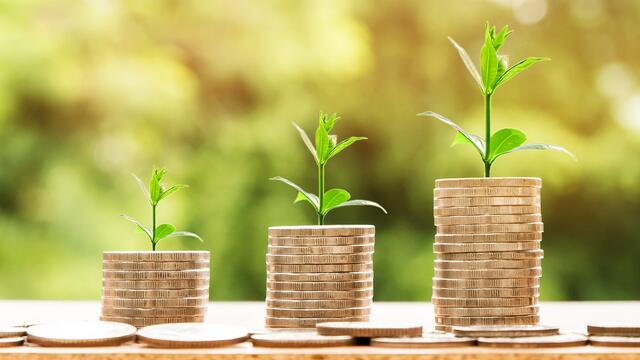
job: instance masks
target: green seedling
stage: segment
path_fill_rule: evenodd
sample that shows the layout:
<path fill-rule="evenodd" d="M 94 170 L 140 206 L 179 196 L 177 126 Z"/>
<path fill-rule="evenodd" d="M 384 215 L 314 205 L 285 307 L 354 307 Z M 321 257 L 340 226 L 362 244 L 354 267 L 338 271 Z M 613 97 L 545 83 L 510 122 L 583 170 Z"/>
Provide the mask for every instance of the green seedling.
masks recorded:
<path fill-rule="evenodd" d="M 379 208 L 386 214 L 386 210 L 376 202 L 365 200 L 351 200 L 351 194 L 343 189 L 336 188 L 325 191 L 325 169 L 328 161 L 348 147 L 359 141 L 368 139 L 364 137 L 350 137 L 340 142 L 337 141 L 337 136 L 330 134 L 336 122 L 339 118 L 336 113 L 329 115 L 321 112 L 319 118 L 319 124 L 315 134 L 315 147 L 303 129 L 293 122 L 293 124 L 308 149 L 311 153 L 316 163 L 318 171 L 318 195 L 306 191 L 294 183 L 282 177 L 274 177 L 269 180 L 280 181 L 294 188 L 297 192 L 295 203 L 302 201 L 307 202 L 313 207 L 317 214 L 318 220 L 318 225 L 324 225 L 324 220 L 326 216 L 331 210 L 342 207 L 353 206 L 373 206 Z"/>
<path fill-rule="evenodd" d="M 497 33 L 496 28 L 487 23 L 485 31 L 485 40 L 480 52 L 480 74 L 465 49 L 449 37 L 449 39 L 458 52 L 465 66 L 478 85 L 484 98 L 485 118 L 485 138 L 468 132 L 448 118 L 431 111 L 420 113 L 419 116 L 426 116 L 435 118 L 454 128 L 457 132 L 452 145 L 463 144 L 470 144 L 476 149 L 484 164 L 484 177 L 489 177 L 491 173 L 491 167 L 498 158 L 509 153 L 525 150 L 552 150 L 562 152 L 576 159 L 569 151 L 557 145 L 541 144 L 524 144 L 528 138 L 523 131 L 511 128 L 505 128 L 491 134 L 491 100 L 495 90 L 517 75 L 536 63 L 546 61 L 551 59 L 542 57 L 529 57 L 516 63 L 509 68 L 507 55 L 497 54 L 507 38 L 512 32 L 506 25 Z"/>
<path fill-rule="evenodd" d="M 148 190 L 143 181 L 134 174 L 133 175 L 140 188 L 149 200 L 152 210 L 152 225 L 151 230 L 140 222 L 125 214 L 119 215 L 136 225 L 137 229 L 143 232 L 148 237 L 151 242 L 153 251 L 155 251 L 157 244 L 161 239 L 175 237 L 191 237 L 203 241 L 201 237 L 194 233 L 182 231 L 176 231 L 175 225 L 167 224 L 161 224 L 156 226 L 156 212 L 159 202 L 175 192 L 189 186 L 180 184 L 165 188 L 161 182 L 167 170 L 161 168 L 157 168 L 153 170 Z"/>

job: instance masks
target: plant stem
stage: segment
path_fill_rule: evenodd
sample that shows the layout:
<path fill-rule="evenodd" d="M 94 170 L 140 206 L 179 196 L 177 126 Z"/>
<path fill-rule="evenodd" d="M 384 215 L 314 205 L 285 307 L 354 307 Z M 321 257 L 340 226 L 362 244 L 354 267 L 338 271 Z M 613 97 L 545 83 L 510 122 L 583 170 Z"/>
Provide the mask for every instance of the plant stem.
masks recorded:
<path fill-rule="evenodd" d="M 484 177 L 490 177 L 491 169 L 491 165 L 489 157 L 491 146 L 491 94 L 486 94 L 485 97 L 485 140 L 486 144 L 485 148 L 484 165 L 485 165 L 484 172 Z"/>
<path fill-rule="evenodd" d="M 324 216 L 322 212 L 324 200 L 325 175 L 325 164 L 318 164 L 318 196 L 319 200 L 318 219 L 318 225 L 324 225 Z"/>
<path fill-rule="evenodd" d="M 156 236 L 156 205 L 152 205 L 152 251 L 155 251 L 156 249 L 156 244 L 155 240 Z"/>

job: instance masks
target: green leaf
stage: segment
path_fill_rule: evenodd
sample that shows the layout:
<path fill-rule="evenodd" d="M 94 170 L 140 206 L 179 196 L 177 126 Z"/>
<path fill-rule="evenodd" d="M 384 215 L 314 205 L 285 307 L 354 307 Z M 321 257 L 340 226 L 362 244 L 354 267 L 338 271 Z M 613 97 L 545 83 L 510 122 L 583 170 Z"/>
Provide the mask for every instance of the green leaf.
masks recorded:
<path fill-rule="evenodd" d="M 298 203 L 299 202 L 304 201 L 308 202 L 315 207 L 315 204 L 319 204 L 319 199 L 315 194 L 309 193 L 306 195 L 300 192 L 298 192 L 295 201 L 294 199 L 294 203 Z"/>
<path fill-rule="evenodd" d="M 323 202 L 321 212 L 325 216 L 329 211 L 343 203 L 349 200 L 351 196 L 346 190 L 342 189 L 331 189 L 324 193 Z"/>
<path fill-rule="evenodd" d="M 450 126 L 456 130 L 470 142 L 478 151 L 483 158 L 485 151 L 485 146 L 483 141 L 476 135 L 471 134 L 467 132 L 458 125 L 449 119 L 441 115 L 431 111 L 420 113 L 416 115 L 420 116 L 433 117 Z"/>
<path fill-rule="evenodd" d="M 526 141 L 527 137 L 525 133 L 517 129 L 505 128 L 498 131 L 491 136 L 491 147 L 488 158 L 490 163 L 501 154 L 508 152 L 521 145 Z"/>
<path fill-rule="evenodd" d="M 327 133 L 330 133 L 339 117 L 336 113 L 331 114 L 331 115 L 321 112 L 320 113 L 320 121 L 323 125 L 324 128 Z"/>
<path fill-rule="evenodd" d="M 157 168 L 153 170 L 153 171 L 149 186 L 150 194 L 151 198 L 150 198 L 152 205 L 156 205 L 158 202 L 162 193 L 162 188 L 160 183 L 162 179 L 166 173 L 166 170 L 162 168 Z"/>
<path fill-rule="evenodd" d="M 367 200 L 362 200 L 356 199 L 358 200 L 351 200 L 344 202 L 334 208 L 346 207 L 351 206 L 369 206 L 376 207 L 380 209 L 387 215 L 387 211 L 379 204 L 375 202 Z"/>
<path fill-rule="evenodd" d="M 316 131 L 315 142 L 315 146 L 319 161 L 319 164 L 323 164 L 325 163 L 332 148 L 331 139 L 330 141 L 329 135 L 321 121 Z"/>
<path fill-rule="evenodd" d="M 534 64 L 539 62 L 551 60 L 549 58 L 539 57 L 530 57 L 517 63 L 511 67 L 507 70 L 500 76 L 496 82 L 494 89 L 508 81 L 515 76 L 528 68 Z"/>
<path fill-rule="evenodd" d="M 125 219 L 133 223 L 137 226 L 137 228 L 144 232 L 149 238 L 152 242 L 153 240 L 153 236 L 151 230 L 138 221 L 129 216 L 125 214 L 121 214 L 120 216 Z"/>
<path fill-rule="evenodd" d="M 313 144 L 312 143 L 305 131 L 301 128 L 294 122 L 295 123 L 292 123 L 297 130 L 304 143 L 313 156 L 316 163 L 319 163 L 319 159 Z"/>
<path fill-rule="evenodd" d="M 183 188 L 187 188 L 189 186 L 187 185 L 181 184 L 177 184 L 172 186 L 168 189 L 162 192 L 158 201 L 159 201 L 165 198 L 175 192 Z"/>
<path fill-rule="evenodd" d="M 451 147 L 453 147 L 460 144 L 469 144 L 473 146 L 482 158 L 484 156 L 482 151 L 475 146 L 475 144 L 465 137 L 465 135 L 457 131 L 453 141 L 451 145 Z M 481 144 L 483 150 L 486 146 L 485 145 L 484 138 L 483 140 L 480 136 L 473 134 L 467 134 L 476 140 L 477 142 Z"/>
<path fill-rule="evenodd" d="M 368 139 L 365 137 L 348 137 L 350 138 L 344 140 L 339 143 L 333 148 L 328 156 L 327 160 L 330 159 L 351 145 L 358 141 L 364 140 Z"/>
<path fill-rule="evenodd" d="M 316 211 L 317 212 L 319 212 L 319 201 L 317 197 L 313 194 L 308 193 L 299 186 L 287 179 L 279 176 L 278 176 L 268 179 L 270 180 L 279 181 L 284 183 L 290 186 L 298 191 L 298 192 L 303 194 L 312 205 Z"/>
<path fill-rule="evenodd" d="M 505 25 L 498 33 L 493 36 L 492 44 L 496 51 L 498 51 L 504 43 L 507 37 L 513 32 L 508 29 L 508 25 Z"/>
<path fill-rule="evenodd" d="M 560 146 L 547 144 L 527 144 L 525 145 L 519 146 L 511 150 L 504 153 L 498 155 L 498 156 L 519 151 L 530 150 L 550 150 L 560 152 L 565 154 L 571 157 L 574 161 L 578 161 L 574 154 L 564 148 Z"/>
<path fill-rule="evenodd" d="M 484 86 L 480 75 L 473 62 L 464 48 L 462 47 L 450 37 L 448 38 L 458 52 L 459 55 L 468 71 L 477 83 L 483 93 L 484 93 Z"/>
<path fill-rule="evenodd" d="M 168 236 L 176 231 L 176 229 L 173 225 L 169 224 L 162 224 L 156 227 L 155 236 L 155 242 L 158 242 L 159 240 Z"/>
<path fill-rule="evenodd" d="M 195 238 L 201 241 L 202 242 L 204 242 L 202 238 L 196 234 L 191 232 L 179 231 L 175 231 L 167 236 L 166 238 L 177 237 L 190 237 Z"/>
<path fill-rule="evenodd" d="M 481 49 L 480 59 L 481 65 L 481 76 L 485 91 L 485 94 L 491 94 L 493 91 L 498 69 L 498 60 L 496 50 L 493 45 L 493 40 L 491 36 L 491 31 L 488 23 L 485 33 L 485 42 Z"/>
<path fill-rule="evenodd" d="M 140 188 L 148 199 L 150 199 L 150 193 L 143 181 L 137 176 L 136 175 L 132 173 L 131 175 L 132 175 L 138 184 Z"/>
<path fill-rule="evenodd" d="M 496 77 L 499 78 L 505 72 L 508 67 L 509 56 L 505 55 L 497 55 L 498 59 L 498 67 Z"/>

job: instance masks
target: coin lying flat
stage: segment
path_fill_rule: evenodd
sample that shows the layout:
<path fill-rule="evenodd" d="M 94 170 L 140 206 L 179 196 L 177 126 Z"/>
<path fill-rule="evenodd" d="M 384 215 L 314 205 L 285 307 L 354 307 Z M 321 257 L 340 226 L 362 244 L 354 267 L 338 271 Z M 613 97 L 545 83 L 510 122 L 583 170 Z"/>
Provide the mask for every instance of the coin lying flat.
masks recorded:
<path fill-rule="evenodd" d="M 381 338 L 375 338 L 371 339 L 370 345 L 378 347 L 411 348 L 446 348 L 468 346 L 476 345 L 476 339 L 461 337 L 456 337 L 450 334 L 431 332 L 427 332 L 418 337 L 403 337 Z"/>
<path fill-rule="evenodd" d="M 336 322 L 350 322 L 354 321 L 361 322 L 369 320 L 369 316 L 348 317 L 340 318 L 279 318 L 266 316 L 265 321 L 266 327 L 273 328 L 311 328 L 315 327 L 317 323 Z"/>
<path fill-rule="evenodd" d="M 195 288 L 209 287 L 209 278 L 204 279 L 194 279 L 172 280 L 115 280 L 103 279 L 103 288 L 124 289 L 134 290 L 137 289 L 172 289 Z"/>
<path fill-rule="evenodd" d="M 484 260 L 472 261 L 474 260 L 466 261 L 451 261 L 435 259 L 434 263 L 435 269 L 473 270 L 484 269 L 511 269 L 534 268 L 541 266 L 541 259 L 531 259 L 509 260 Z"/>
<path fill-rule="evenodd" d="M 506 307 L 484 307 L 480 308 L 468 307 L 461 308 L 455 307 L 443 307 L 439 306 L 434 308 L 436 316 L 447 316 L 470 317 L 488 317 L 507 316 L 530 315 L 538 314 L 539 310 L 539 306 L 528 306 Z"/>
<path fill-rule="evenodd" d="M 559 334 L 561 335 L 527 337 L 505 338 L 478 338 L 478 345 L 487 347 L 502 348 L 543 348 L 562 347 L 581 346 L 586 345 L 588 340 L 586 336 L 575 334 Z"/>
<path fill-rule="evenodd" d="M 275 226 L 269 227 L 268 231 L 269 237 L 274 237 L 281 236 L 285 237 L 292 236 L 333 236 L 354 236 L 373 235 L 375 232 L 375 227 L 372 225 L 321 225 L 319 226 Z"/>
<path fill-rule="evenodd" d="M 129 317 L 169 317 L 192 316 L 204 316 L 207 311 L 207 307 L 186 307 L 164 308 L 140 308 L 114 307 L 102 306 L 102 316 Z"/>
<path fill-rule="evenodd" d="M 27 329 L 28 342 L 42 346 L 68 347 L 81 346 L 79 347 L 96 346 L 117 346 L 127 342 L 133 340 L 136 332 L 136 328 L 130 325 L 120 323 L 100 321 L 69 321 L 67 322 L 61 322 L 40 324 L 32 326 Z"/>
<path fill-rule="evenodd" d="M 267 272 L 267 279 L 271 281 L 298 282 L 302 281 L 305 282 L 315 282 L 326 281 L 330 282 L 341 281 L 360 281 L 367 280 L 371 281 L 373 278 L 373 271 L 366 271 L 362 272 L 329 273 L 285 273 Z"/>
<path fill-rule="evenodd" d="M 540 249 L 541 241 L 528 241 L 524 242 L 516 242 L 494 243 L 433 243 L 433 250 L 435 254 L 444 253 L 464 253 L 487 252 L 503 252 L 524 251 L 528 251 Z"/>
<path fill-rule="evenodd" d="M 525 251 L 513 251 L 491 252 L 454 253 L 441 253 L 437 254 L 437 258 L 443 260 L 498 260 L 529 259 L 542 258 L 544 253 L 542 249 L 537 250 Z"/>
<path fill-rule="evenodd" d="M 352 281 L 330 282 L 285 282 L 267 281 L 267 289 L 274 290 L 319 291 L 334 291 L 364 289 L 373 287 L 373 281 Z"/>
<path fill-rule="evenodd" d="M 209 269 L 194 270 L 174 271 L 121 271 L 103 270 L 103 279 L 118 280 L 171 280 L 194 279 L 209 279 Z"/>
<path fill-rule="evenodd" d="M 101 316 L 99 320 L 117 322 L 122 323 L 129 324 L 136 327 L 141 327 L 159 324 L 170 323 L 200 322 L 204 322 L 204 316 L 192 316 L 170 317 L 131 317 L 105 316 Z"/>
<path fill-rule="evenodd" d="M 587 328 L 589 335 L 602 336 L 626 336 L 633 337 L 640 336 L 640 322 L 632 323 L 634 322 L 607 322 L 609 323 L 588 324 Z"/>
<path fill-rule="evenodd" d="M 593 346 L 616 347 L 640 347 L 640 337 L 614 336 L 589 336 L 589 343 Z"/>
<path fill-rule="evenodd" d="M 354 308 L 370 306 L 373 302 L 372 297 L 368 297 L 359 299 L 331 300 L 278 300 L 266 299 L 266 306 L 271 308 L 288 309 L 331 309 Z"/>
<path fill-rule="evenodd" d="M 508 215 L 531 214 L 541 214 L 541 205 L 516 205 L 512 206 L 506 205 L 504 206 L 484 206 L 466 207 L 468 206 L 460 207 L 434 207 L 434 216 L 444 217 L 447 216 L 474 216 L 497 215 Z"/>
<path fill-rule="evenodd" d="M 140 290 L 118 289 L 103 288 L 102 292 L 102 296 L 106 298 L 111 297 L 111 298 L 134 299 L 157 299 L 155 300 L 165 299 L 198 298 L 208 296 L 209 292 L 208 286 L 203 288 L 185 289 L 144 289 Z"/>
<path fill-rule="evenodd" d="M 130 271 L 172 271 L 204 269 L 210 269 L 210 261 L 177 261 L 173 262 L 169 261 L 136 261 L 132 262 L 116 261 L 103 261 L 103 270 Z"/>
<path fill-rule="evenodd" d="M 1 338 L 0 339 L 0 348 L 7 347 L 22 346 L 24 343 L 24 337 L 3 337 Z"/>
<path fill-rule="evenodd" d="M 456 326 L 452 328 L 453 334 L 457 336 L 476 337 L 521 337 L 544 336 L 558 335 L 560 333 L 558 327 L 539 325 L 518 325 L 514 326 L 474 326 L 460 327 Z"/>
<path fill-rule="evenodd" d="M 375 237 L 371 234 L 366 236 L 341 236 L 331 237 L 325 236 L 313 237 L 309 236 L 299 237 L 294 236 L 290 237 L 268 237 L 268 244 L 271 246 L 340 246 L 363 245 L 373 245 L 375 242 Z"/>
<path fill-rule="evenodd" d="M 248 331 L 242 327 L 217 325 L 205 323 L 175 323 L 173 324 L 160 324 L 145 327 L 139 330 L 137 335 L 138 341 L 154 347 L 173 348 L 207 348 L 225 346 L 241 343 L 247 340 L 249 337 Z"/>
<path fill-rule="evenodd" d="M 451 187 L 443 188 L 434 188 L 434 198 L 445 198 L 468 197 L 529 197 L 540 196 L 541 191 L 541 187 L 534 187 L 531 186 L 527 187 L 471 187 L 449 188 Z"/>
<path fill-rule="evenodd" d="M 276 255 L 316 255 L 339 254 L 346 254 L 369 253 L 374 251 L 374 245 L 358 245 L 336 246 L 269 246 L 268 248 L 268 253 Z"/>
<path fill-rule="evenodd" d="M 468 289 L 452 289 L 433 287 L 433 296 L 440 298 L 498 298 L 521 297 L 530 297 L 539 296 L 539 286 L 530 286 L 532 287 L 512 288 L 490 288 Z"/>
<path fill-rule="evenodd" d="M 267 347 L 301 348 L 308 347 L 326 347 L 349 346 L 354 344 L 354 339 L 349 336 L 329 336 L 319 335 L 315 333 L 307 332 L 297 332 L 288 331 L 284 332 L 274 332 L 259 334 L 255 334 L 251 336 L 251 340 L 254 346 Z"/>
<path fill-rule="evenodd" d="M 279 265 L 267 263 L 267 271 L 281 273 L 327 273 L 334 272 L 338 273 L 347 272 L 359 272 L 370 271 L 373 269 L 373 265 L 371 261 L 366 262 L 351 264 L 293 264 Z"/>
<path fill-rule="evenodd" d="M 266 257 L 268 264 L 347 264 L 371 262 L 373 253 L 360 253 L 356 254 L 352 254 L 342 255 L 338 254 L 334 255 L 277 255 L 267 254 Z"/>
<path fill-rule="evenodd" d="M 351 299 L 356 299 L 369 298 L 373 296 L 373 288 L 368 288 L 364 289 L 343 291 L 283 291 L 267 289 L 267 300 L 328 300 Z"/>
<path fill-rule="evenodd" d="M 122 251 L 118 252 L 111 251 L 103 253 L 103 261 L 116 261 L 135 262 L 142 261 L 146 262 L 153 261 L 191 261 L 189 262 L 198 261 L 209 261 L 210 257 L 210 253 L 207 251 L 133 251 Z"/>
<path fill-rule="evenodd" d="M 434 221 L 435 225 L 461 225 L 484 224 L 514 224 L 537 223 L 542 222 L 542 216 L 539 214 L 503 215 L 487 215 L 465 216 L 447 216 L 443 217 L 439 216 L 434 216 Z"/>
<path fill-rule="evenodd" d="M 536 325 L 539 321 L 539 315 L 527 315 L 525 316 L 517 316 L 483 317 L 444 317 L 436 316 L 436 324 L 440 325 L 459 326 L 482 325 Z"/>
<path fill-rule="evenodd" d="M 505 232 L 501 233 L 494 233 L 448 234 L 441 234 L 439 233 L 434 236 L 437 243 L 488 243 L 497 242 L 501 243 L 508 242 L 537 241 L 542 241 L 542 232 Z"/>
<path fill-rule="evenodd" d="M 319 334 L 324 335 L 345 335 L 355 337 L 403 337 L 420 336 L 423 332 L 422 324 L 411 323 L 377 322 L 328 322 L 326 323 L 319 323 L 316 327 Z"/>
<path fill-rule="evenodd" d="M 107 297 L 102 297 L 102 305 L 108 307 L 113 307 L 117 308 L 122 307 L 147 308 L 156 308 L 161 307 L 161 308 L 192 307 L 202 307 L 207 305 L 209 301 L 208 295 L 203 297 L 191 298 L 158 299 L 130 299 Z"/>
<path fill-rule="evenodd" d="M 509 298 L 444 298 L 432 297 L 432 303 L 439 307 L 462 307 L 475 308 L 502 307 L 510 307 L 529 306 L 538 304 L 537 297 Z"/>
<path fill-rule="evenodd" d="M 494 233 L 511 233 L 534 232 L 542 232 L 544 228 L 542 221 L 537 223 L 495 224 L 482 224 L 448 225 L 440 225 L 436 226 L 437 230 L 439 234 L 471 234 Z"/>
<path fill-rule="evenodd" d="M 25 327 L 5 326 L 0 326 L 0 338 L 5 338 L 20 337 L 26 335 L 26 329 Z"/>
<path fill-rule="evenodd" d="M 271 308 L 267 307 L 266 312 L 267 316 L 278 318 L 337 318 L 348 317 L 367 316 L 372 312 L 370 307 L 335 309 L 287 309 Z"/>
<path fill-rule="evenodd" d="M 542 187 L 542 179 L 531 177 L 494 177 L 488 178 L 484 177 L 482 178 L 460 178 L 438 179 L 435 182 L 435 187 L 440 188 L 472 187 L 524 187 L 529 186 Z"/>
<path fill-rule="evenodd" d="M 539 286 L 540 281 L 539 278 L 535 278 L 529 277 L 530 278 L 506 279 L 455 279 L 433 278 L 432 283 L 434 287 L 442 288 L 463 289 L 492 288 L 519 288 L 524 287 Z"/>
<path fill-rule="evenodd" d="M 540 196 L 534 196 L 532 197 L 468 197 L 446 198 L 438 198 L 434 199 L 434 207 L 463 207 L 486 206 L 508 206 L 531 205 L 540 205 Z"/>
<path fill-rule="evenodd" d="M 447 269 L 435 269 L 434 276 L 444 278 L 467 279 L 478 279 L 507 278 L 523 278 L 540 277 L 542 274 L 542 267 L 537 267 L 535 268 L 511 269 L 473 269 L 469 270 Z"/>

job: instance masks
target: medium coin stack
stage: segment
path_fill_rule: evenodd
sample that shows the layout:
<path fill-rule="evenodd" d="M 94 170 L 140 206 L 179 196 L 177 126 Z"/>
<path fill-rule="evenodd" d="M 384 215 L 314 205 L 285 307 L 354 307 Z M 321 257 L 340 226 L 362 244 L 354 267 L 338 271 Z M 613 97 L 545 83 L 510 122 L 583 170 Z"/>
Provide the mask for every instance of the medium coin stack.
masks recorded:
<path fill-rule="evenodd" d="M 373 291 L 373 269 L 372 265 L 375 236 L 375 227 L 370 225 L 351 225 L 347 226 L 309 226 L 269 227 L 268 252 L 266 256 L 267 276 L 266 315 L 266 328 L 313 328 L 319 322 L 354 321 L 368 321 L 371 310 Z"/>
<path fill-rule="evenodd" d="M 451 326 L 492 325 L 536 325 L 539 320 L 538 298 L 543 252 L 540 247 L 543 229 L 540 196 L 542 181 L 538 178 L 465 178 L 463 179 L 437 179 L 434 194 L 434 214 L 437 231 L 434 246 L 435 255 L 432 303 L 434 307 L 437 330 L 451 331 Z"/>
<path fill-rule="evenodd" d="M 210 253 L 206 251 L 154 251 L 152 252 L 104 252 L 103 257 L 103 280 L 101 320 L 127 323 L 137 327 L 166 323 L 202 322 L 207 311 L 209 290 Z"/>

